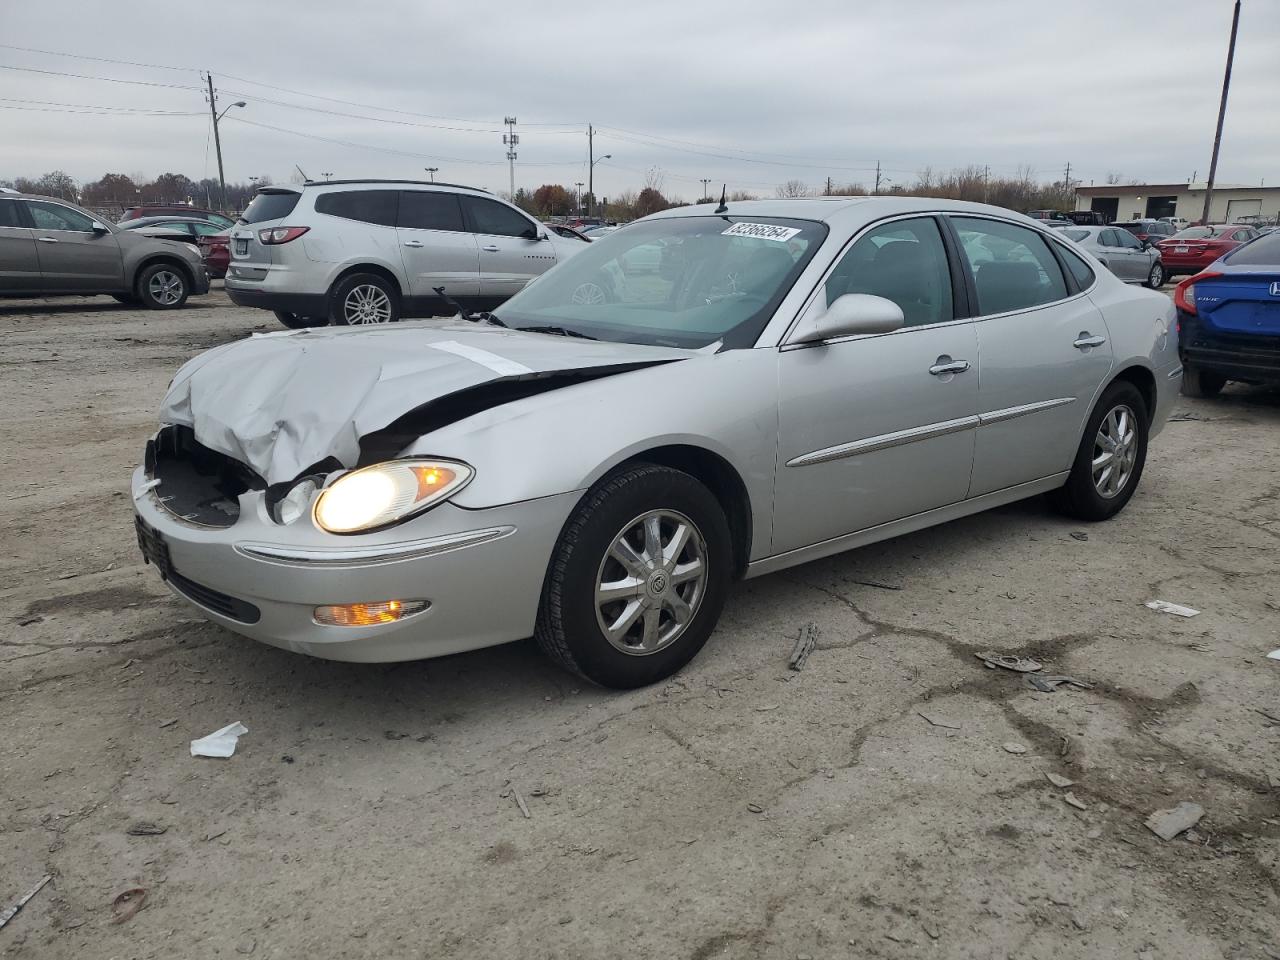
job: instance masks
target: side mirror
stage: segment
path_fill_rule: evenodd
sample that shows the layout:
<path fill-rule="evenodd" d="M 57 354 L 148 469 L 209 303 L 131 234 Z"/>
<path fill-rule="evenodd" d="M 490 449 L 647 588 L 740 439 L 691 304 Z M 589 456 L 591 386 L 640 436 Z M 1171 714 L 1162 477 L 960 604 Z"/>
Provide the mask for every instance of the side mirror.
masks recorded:
<path fill-rule="evenodd" d="M 815 343 L 848 336 L 887 333 L 900 329 L 905 323 L 903 311 L 896 303 L 881 297 L 864 294 L 844 294 L 824 309 L 821 296 L 801 320 L 789 343 Z"/>
<path fill-rule="evenodd" d="M 109 229 L 102 223 L 98 221 L 93 221 L 91 224 L 91 229 L 93 233 L 100 235 L 109 233 Z"/>

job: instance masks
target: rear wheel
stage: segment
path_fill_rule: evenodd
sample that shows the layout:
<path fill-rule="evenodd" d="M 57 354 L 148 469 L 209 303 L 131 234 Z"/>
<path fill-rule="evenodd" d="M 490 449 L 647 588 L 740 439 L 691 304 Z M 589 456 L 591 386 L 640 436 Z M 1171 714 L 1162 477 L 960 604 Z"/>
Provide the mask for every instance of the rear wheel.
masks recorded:
<path fill-rule="evenodd" d="M 614 475 L 590 490 L 567 524 L 552 555 L 534 634 L 543 651 L 562 666 L 602 686 L 622 689 L 640 687 L 668 677 L 689 662 L 703 646 L 716 625 L 726 597 L 732 562 L 729 528 L 720 504 L 704 485 L 686 473 L 658 465 L 638 464 Z"/>
<path fill-rule="evenodd" d="M 1216 397 L 1226 385 L 1227 378 L 1219 374 L 1196 367 L 1189 364 L 1184 364 L 1181 392 L 1187 396 L 1195 398 L 1209 398 Z"/>
<path fill-rule="evenodd" d="M 1161 287 L 1165 281 L 1164 268 L 1160 262 L 1157 262 L 1152 265 L 1146 284 L 1150 289 L 1157 289 Z"/>
<path fill-rule="evenodd" d="M 184 305 L 189 294 L 190 285 L 184 272 L 179 268 L 167 263 L 151 264 L 143 270 L 136 282 L 137 297 L 143 306 L 155 310 L 177 309 Z"/>
<path fill-rule="evenodd" d="M 273 311 L 276 318 L 285 326 L 291 329 L 300 329 L 328 325 L 328 319 L 324 317 L 308 317 L 286 311 Z"/>
<path fill-rule="evenodd" d="M 335 285 L 330 297 L 330 322 L 335 325 L 362 325 L 383 324 L 397 321 L 400 316 L 399 294 L 386 279 L 376 274 L 358 273 L 344 278 Z"/>
<path fill-rule="evenodd" d="M 1055 507 L 1068 515 L 1082 520 L 1097 521 L 1108 519 L 1122 510 L 1132 496 L 1140 480 L 1145 463 L 1149 419 L 1144 398 L 1133 384 L 1122 380 L 1115 382 L 1105 390 L 1089 420 L 1066 484 L 1054 494 Z"/>

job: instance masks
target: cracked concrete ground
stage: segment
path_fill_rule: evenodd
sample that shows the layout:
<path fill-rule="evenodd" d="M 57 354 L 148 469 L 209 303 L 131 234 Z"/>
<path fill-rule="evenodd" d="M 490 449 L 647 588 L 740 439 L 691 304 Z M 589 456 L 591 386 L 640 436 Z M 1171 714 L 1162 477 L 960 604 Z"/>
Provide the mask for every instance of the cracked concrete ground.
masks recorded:
<path fill-rule="evenodd" d="M 0 305 L 0 463 L 4 541 L 0 570 L 0 907 L 47 873 L 55 878 L 0 934 L 0 954 L 16 957 L 637 957 L 1280 958 L 1280 664 L 1264 656 L 1280 645 L 1280 395 L 1233 386 L 1218 401 L 1186 401 L 1153 447 L 1139 494 L 1116 521 L 1085 527 L 1062 520 L 1037 499 L 735 587 L 719 631 L 694 663 L 668 684 L 621 695 L 593 689 L 547 665 L 527 643 L 423 663 L 371 666 L 326 663 L 263 647 L 210 625 L 169 595 L 135 553 L 127 483 L 170 375 L 192 353 L 272 323 L 215 295 L 176 315 L 150 314 L 102 300 Z M 974 653 L 991 649 L 1034 657 L 1093 686 L 1039 694 L 1014 672 L 985 669 Z M 1206 810 L 1194 833 L 1164 843 L 1142 825 L 1151 812 L 1186 800 Z M 230 761 L 191 759 L 187 742 L 238 719 L 250 729 Z M 809 620 L 820 626 L 820 644 L 800 674 L 785 669 L 796 631 Z M 138 915 L 113 925 L 111 900 L 133 886 L 149 891 Z M 1156 597 L 1203 610 L 1189 621 L 1144 609 Z M 139 820 L 164 829 L 158 836 L 127 833 Z"/>

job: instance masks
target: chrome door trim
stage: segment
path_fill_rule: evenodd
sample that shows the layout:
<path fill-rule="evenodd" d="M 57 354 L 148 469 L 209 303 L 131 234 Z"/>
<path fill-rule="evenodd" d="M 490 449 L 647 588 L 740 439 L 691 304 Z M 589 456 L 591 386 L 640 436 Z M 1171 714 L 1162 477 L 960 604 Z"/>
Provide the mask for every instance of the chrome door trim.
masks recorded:
<path fill-rule="evenodd" d="M 845 443 L 804 454 L 787 462 L 787 467 L 802 467 L 860 455 L 911 443 L 935 438 L 976 428 L 981 420 L 977 415 L 915 427 Z"/>
<path fill-rule="evenodd" d="M 1007 421 L 1031 414 L 1070 404 L 1075 402 L 1076 397 L 1063 397 L 1004 408 L 984 413 L 980 413 L 978 417 L 981 426 Z"/>
<path fill-rule="evenodd" d="M 1067 471 L 1041 479 L 1006 488 L 844 535 L 779 554 L 759 559 L 748 564 L 744 579 L 749 579 L 926 528 L 1030 497 L 1063 486 L 1069 475 Z"/>
<path fill-rule="evenodd" d="M 233 545 L 236 552 L 251 559 L 291 566 L 343 566 L 386 563 L 417 559 L 480 544 L 508 536 L 516 531 L 515 526 L 500 526 L 399 543 L 377 544 L 357 548 L 343 547 L 298 547 L 256 542 L 243 542 Z"/>

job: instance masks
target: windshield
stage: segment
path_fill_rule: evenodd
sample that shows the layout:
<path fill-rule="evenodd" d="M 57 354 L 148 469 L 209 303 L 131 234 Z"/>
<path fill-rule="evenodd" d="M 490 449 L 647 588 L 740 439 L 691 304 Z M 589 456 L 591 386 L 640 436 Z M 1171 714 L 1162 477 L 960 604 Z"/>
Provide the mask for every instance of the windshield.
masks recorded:
<path fill-rule="evenodd" d="M 769 217 L 746 218 L 726 216 L 658 219 L 636 223 L 603 236 L 559 266 L 540 277 L 500 308 L 500 317 L 511 328 L 547 326 L 608 341 L 699 348 L 722 340 L 727 348 L 751 346 L 828 231 L 824 223 Z"/>

